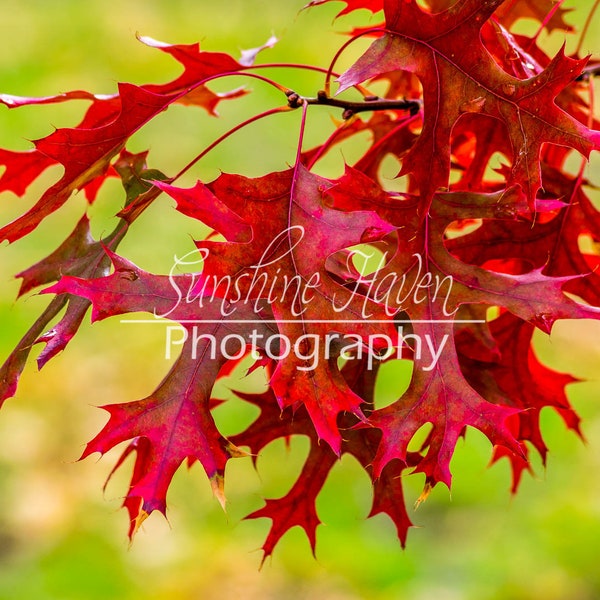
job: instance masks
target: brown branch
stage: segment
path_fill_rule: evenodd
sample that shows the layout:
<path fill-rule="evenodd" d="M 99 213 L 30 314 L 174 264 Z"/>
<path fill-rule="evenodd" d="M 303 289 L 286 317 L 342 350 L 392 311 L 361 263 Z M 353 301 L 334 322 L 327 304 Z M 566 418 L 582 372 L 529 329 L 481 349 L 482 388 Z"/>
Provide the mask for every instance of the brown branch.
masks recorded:
<path fill-rule="evenodd" d="M 580 81 L 582 80 L 586 80 L 596 75 L 600 74 L 600 63 L 595 63 L 588 65 L 584 68 L 582 72 L 576 79 Z"/>
<path fill-rule="evenodd" d="M 375 96 L 367 96 L 363 102 L 354 102 L 329 97 L 325 91 L 319 91 L 315 98 L 301 96 L 292 90 L 290 90 L 285 93 L 288 98 L 288 105 L 292 108 L 298 108 L 304 104 L 321 105 L 337 107 L 344 109 L 342 116 L 345 120 L 351 118 L 354 114 L 367 111 L 390 110 L 408 110 L 412 116 L 417 114 L 422 106 L 422 102 L 418 100 L 394 99 L 386 99 Z"/>

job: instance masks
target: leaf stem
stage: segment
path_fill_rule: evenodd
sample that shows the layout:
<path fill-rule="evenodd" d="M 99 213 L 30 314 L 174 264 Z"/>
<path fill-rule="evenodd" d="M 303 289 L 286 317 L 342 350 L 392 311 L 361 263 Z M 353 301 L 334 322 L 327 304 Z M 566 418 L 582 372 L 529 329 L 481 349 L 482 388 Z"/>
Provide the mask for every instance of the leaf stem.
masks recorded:
<path fill-rule="evenodd" d="M 541 23 L 537 31 L 531 39 L 530 45 L 537 40 L 540 35 L 549 22 L 564 2 L 564 0 L 559 0 L 550 10 L 547 14 L 545 18 Z"/>
<path fill-rule="evenodd" d="M 264 63 L 252 65 L 249 69 L 254 70 L 254 69 L 275 68 L 288 68 L 308 70 L 319 73 L 326 74 L 331 72 L 326 68 L 308 64 L 296 63 L 288 63 L 282 62 L 280 63 Z M 330 73 L 337 77 L 340 74 L 336 73 Z"/>
<path fill-rule="evenodd" d="M 381 34 L 386 32 L 386 30 L 380 27 L 366 30 L 354 36 L 340 47 L 334 56 L 327 72 L 324 85 L 324 89 L 327 95 L 330 95 L 331 78 L 334 73 L 333 70 L 338 59 L 348 46 L 361 37 L 371 34 Z"/>
<path fill-rule="evenodd" d="M 345 121 L 345 122 L 335 129 L 328 138 L 316 151 L 316 152 L 312 158 L 307 164 L 307 169 L 310 171 L 314 166 L 318 162 L 322 156 L 324 156 L 333 145 L 339 136 L 349 127 L 350 123 L 349 121 Z"/>
<path fill-rule="evenodd" d="M 373 144 L 362 157 L 359 162 L 362 163 L 367 160 L 376 152 L 381 148 L 402 129 L 409 126 L 418 119 L 418 115 L 415 114 L 397 123 L 397 126 L 392 129 Z"/>
<path fill-rule="evenodd" d="M 595 0 L 594 4 L 590 10 L 587 17 L 586 21 L 580 35 L 577 47 L 574 54 L 579 55 L 583 42 L 587 34 L 590 25 L 593 19 L 594 14 L 600 3 L 600 0 Z"/>
<path fill-rule="evenodd" d="M 288 106 L 279 106 L 260 113 L 238 124 L 215 140 L 203 150 L 193 159 L 174 176 L 171 182 L 177 180 L 208 153 L 231 135 L 248 125 L 256 121 L 274 114 L 287 111 L 291 108 Z"/>

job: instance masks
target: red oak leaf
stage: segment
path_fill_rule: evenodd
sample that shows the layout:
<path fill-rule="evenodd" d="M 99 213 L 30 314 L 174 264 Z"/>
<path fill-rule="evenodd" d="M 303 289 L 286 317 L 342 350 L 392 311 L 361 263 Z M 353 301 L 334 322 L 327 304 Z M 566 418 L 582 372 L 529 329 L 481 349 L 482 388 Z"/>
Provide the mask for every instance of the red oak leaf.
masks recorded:
<path fill-rule="evenodd" d="M 250 447 L 254 460 L 262 448 L 275 439 L 283 438 L 288 441 L 292 435 L 307 435 L 311 441 L 311 448 L 303 469 L 289 492 L 281 498 L 267 500 L 265 506 L 246 518 L 268 517 L 272 519 L 272 525 L 263 547 L 263 561 L 271 555 L 276 544 L 289 529 L 297 525 L 305 529 L 314 554 L 316 539 L 316 528 L 320 522 L 315 505 L 315 501 L 325 481 L 328 472 L 333 467 L 337 457 L 328 446 L 318 445 L 313 425 L 305 410 L 300 408 L 290 419 L 281 411 L 273 393 L 269 390 L 261 394 L 248 394 L 236 392 L 238 396 L 260 408 L 260 415 L 245 431 L 231 438 L 233 444 Z M 369 473 L 373 480 L 373 503 L 369 517 L 382 513 L 387 514 L 396 525 L 399 539 L 404 547 L 411 522 L 407 513 L 403 495 L 401 474 L 403 467 L 398 461 L 387 465 L 379 477 L 375 477 L 371 466 L 380 438 L 378 430 L 371 428 L 345 430 L 342 452 L 352 454 Z M 366 361 L 350 361 L 343 367 L 343 373 L 350 387 L 365 400 L 365 412 L 369 412 L 368 406 L 372 405 L 377 369 L 366 369 Z M 342 421 L 349 428 L 354 422 L 351 415 L 346 415 Z M 309 495 L 299 494 L 302 489 L 310 489 Z M 412 452 L 409 459 L 414 465 Z"/>
<path fill-rule="evenodd" d="M 203 105 L 212 114 L 220 99 L 240 97 L 244 90 L 215 94 L 204 86 L 205 80 L 221 75 L 243 71 L 252 65 L 254 59 L 261 49 L 272 46 L 277 41 L 273 38 L 262 47 L 245 52 L 241 63 L 224 53 L 200 52 L 198 44 L 182 45 L 171 45 L 142 37 L 143 42 L 171 55 L 184 66 L 184 74 L 167 84 L 150 84 L 138 87 L 130 84 L 119 84 L 119 94 L 109 96 L 99 96 L 77 91 L 44 98 L 21 98 L 7 95 L 0 97 L 0 101 L 10 107 L 60 102 L 82 99 L 92 100 L 92 104 L 79 127 L 59 129 L 45 138 L 36 141 L 36 151 L 44 157 L 30 174 L 21 173 L 18 182 L 12 183 L 13 174 L 3 175 L 13 188 L 22 190 L 49 164 L 59 163 L 64 166 L 64 173 L 58 182 L 48 189 L 31 209 L 16 220 L 0 229 L 0 238 L 13 242 L 30 232 L 47 216 L 62 206 L 75 190 L 87 188 L 87 198 L 92 201 L 102 180 L 109 172 L 111 159 L 122 149 L 129 138 L 141 127 L 174 102 Z M 3 160 L 18 161 L 31 169 L 25 156 L 12 154 Z"/>
<path fill-rule="evenodd" d="M 426 474 L 426 485 L 430 486 L 443 481 L 449 488 L 451 482 L 450 463 L 456 444 L 466 425 L 479 429 L 489 438 L 492 444 L 503 446 L 520 456 L 523 452 L 506 424 L 508 417 L 517 414 L 518 410 L 490 403 L 477 393 L 464 379 L 452 341 L 452 325 L 443 328 L 438 322 L 436 324 L 415 325 L 415 334 L 430 341 L 433 347 L 444 349 L 436 366 L 428 372 L 422 369 L 422 361 L 415 359 L 415 368 L 409 389 L 396 403 L 373 412 L 370 416 L 369 422 L 382 431 L 381 441 L 373 466 L 376 476 L 380 474 L 385 466 L 393 459 L 398 459 L 408 465 L 408 446 L 414 435 L 423 424 L 429 422 L 433 425 L 424 456 L 417 462 L 415 471 Z"/>
<path fill-rule="evenodd" d="M 462 114 L 469 113 L 488 115 L 505 123 L 512 150 L 512 164 L 508 184 L 519 183 L 525 191 L 531 208 L 541 183 L 539 156 L 542 144 L 551 143 L 572 147 L 587 157 L 591 150 L 600 147 L 600 132 L 590 131 L 559 108 L 552 99 L 580 74 L 586 61 L 567 58 L 562 49 L 542 72 L 526 79 L 520 79 L 509 75 L 501 69 L 481 43 L 479 30 L 503 0 L 460 0 L 441 13 L 427 14 L 414 2 L 398 2 L 390 0 L 385 5 L 387 35 L 376 40 L 359 61 L 340 77 L 341 91 L 388 71 L 405 70 L 416 74 L 422 82 L 426 118 L 421 135 L 404 159 L 401 174 L 413 173 L 425 198 L 429 199 L 438 188 L 447 186 L 450 164 L 450 137 L 452 129 Z M 464 51 L 456 44 L 458 40 L 469 51 Z"/>
<path fill-rule="evenodd" d="M 54 160 L 44 155 L 35 149 L 22 152 L 16 152 L 0 149 L 0 164 L 6 167 L 0 178 L 0 191 L 10 191 L 19 196 L 23 196 L 30 184 L 34 181 L 49 167 L 57 163 Z"/>
<path fill-rule="evenodd" d="M 21 340 L 15 349 L 0 368 L 0 405 L 15 394 L 18 381 L 28 358 L 35 344 L 45 343 L 45 347 L 36 359 L 39 370 L 54 356 L 63 350 L 76 333 L 90 305 L 87 300 L 74 296 L 66 295 L 54 299 Z M 66 274 L 87 277 L 99 276 L 107 272 L 109 262 L 102 245 L 91 237 L 88 217 L 84 215 L 66 240 L 50 255 L 17 275 L 22 280 L 19 297 L 39 286 L 56 281 Z M 107 246 L 116 247 L 122 236 L 122 232 L 111 235 L 104 240 Z M 47 329 L 52 320 L 66 307 L 65 313 L 58 323 Z"/>
<path fill-rule="evenodd" d="M 14 395 L 18 380 L 25 366 L 28 356 L 36 343 L 46 343 L 37 359 L 37 364 L 40 369 L 53 357 L 63 350 L 77 332 L 90 305 L 88 300 L 76 296 L 64 295 L 53 300 L 44 312 L 22 339 L 0 369 L 0 403 Z M 84 277 L 96 277 L 108 273 L 109 260 L 105 252 L 105 248 L 115 249 L 127 231 L 126 223 L 120 225 L 100 243 L 91 237 L 88 217 L 84 216 L 64 242 L 53 253 L 17 275 L 22 279 L 19 297 L 40 286 L 56 281 L 64 275 Z M 125 205 L 146 193 L 157 195 L 157 191 L 144 177 L 152 179 L 163 176 L 160 172 L 146 168 L 146 152 L 136 155 L 123 151 L 115 163 L 115 171 L 121 178 L 126 194 Z M 48 330 L 49 323 L 66 307 L 65 313 L 59 321 Z"/>
<path fill-rule="evenodd" d="M 347 14 L 359 9 L 366 9 L 374 13 L 383 10 L 383 0 L 342 0 L 347 5 L 336 15 L 339 17 L 345 14 Z M 307 8 L 324 4 L 334 0 L 312 0 L 304 7 Z"/>
<path fill-rule="evenodd" d="M 485 397 L 496 395 L 506 404 L 519 408 L 521 412 L 511 418 L 509 425 L 517 439 L 530 442 L 545 462 L 547 451 L 540 428 L 539 420 L 541 408 L 552 407 L 563 417 L 568 427 L 581 435 L 579 428 L 579 419 L 572 409 L 565 393 L 565 386 L 577 380 L 569 375 L 554 372 L 540 363 L 532 347 L 533 326 L 514 317 L 507 312 L 489 324 L 489 330 L 498 346 L 498 354 L 487 362 L 468 329 L 463 328 L 457 338 L 457 347 L 460 353 L 466 349 L 467 355 L 460 355 L 461 366 L 471 384 Z M 519 456 L 506 452 L 498 446 L 494 455 L 495 460 L 506 455 L 511 462 L 513 473 L 513 493 L 517 489 L 523 470 L 529 468 L 528 462 Z M 480 359 L 466 358 L 475 355 Z"/>
<path fill-rule="evenodd" d="M 572 31 L 573 27 L 564 21 L 565 15 L 572 11 L 572 8 L 564 8 L 559 4 L 551 0 L 522 0 L 517 2 L 513 1 L 505 2 L 496 9 L 495 16 L 502 22 L 504 26 L 510 29 L 513 24 L 518 20 L 524 18 L 533 19 L 542 23 L 549 32 L 558 29 L 565 31 Z"/>
<path fill-rule="evenodd" d="M 265 506 L 247 516 L 247 519 L 265 517 L 272 519 L 273 524 L 262 548 L 264 553 L 263 562 L 273 551 L 274 546 L 284 533 L 292 527 L 298 525 L 304 529 L 308 538 L 314 555 L 316 543 L 316 529 L 320 522 L 316 512 L 316 498 L 327 478 L 331 469 L 337 460 L 337 456 L 326 446 L 322 446 L 313 441 L 305 464 L 299 478 L 286 495 L 278 499 L 268 499 Z"/>
<path fill-rule="evenodd" d="M 121 442 L 140 437 L 147 440 L 141 448 L 137 448 L 138 455 L 132 481 L 126 500 L 126 505 L 130 512 L 131 524 L 130 535 L 133 535 L 145 517 L 155 510 L 166 513 L 166 494 L 174 473 L 185 459 L 193 458 L 201 463 L 219 500 L 224 504 L 223 481 L 225 466 L 230 457 L 245 456 L 218 432 L 210 413 L 209 402 L 213 379 L 216 375 L 214 365 L 207 371 L 208 364 L 191 358 L 191 346 L 187 346 L 169 373 L 154 393 L 143 400 L 103 407 L 110 413 L 110 418 L 104 429 L 88 444 L 81 459 L 95 452 L 104 453 Z M 137 511 L 133 509 L 137 501 Z"/>
<path fill-rule="evenodd" d="M 462 261 L 483 266 L 494 263 L 496 269 L 500 269 L 502 265 L 516 265 L 525 271 L 532 268 L 543 269 L 544 273 L 557 277 L 574 276 L 572 280 L 566 282 L 563 289 L 576 295 L 595 306 L 600 305 L 598 275 L 593 268 L 595 257 L 582 251 L 580 244 L 581 237 L 586 235 L 595 240 L 600 240 L 600 217 L 581 187 L 582 182 L 553 168 L 545 167 L 543 182 L 548 194 L 570 200 L 569 204 L 562 203 L 544 219 L 538 218 L 533 222 L 526 220 L 518 222 L 502 220 L 484 220 L 475 232 L 446 241 L 448 249 Z"/>
<path fill-rule="evenodd" d="M 337 415 L 346 411 L 360 416 L 361 399 L 348 389 L 334 362 L 342 350 L 340 341 L 345 334 L 358 335 L 359 340 L 374 335 L 393 337 L 395 333 L 391 319 L 376 305 L 352 293 L 331 278 L 325 267 L 327 257 L 342 249 L 385 235 L 394 229 L 373 213 L 361 212 L 346 213 L 328 208 L 321 203 L 322 193 L 334 184 L 330 181 L 317 177 L 301 167 L 296 170 L 251 180 L 237 176 L 224 175 L 208 186 L 198 184 L 190 191 L 159 184 L 183 206 L 193 207 L 194 215 L 203 219 L 226 237 L 233 235 L 229 228 L 241 220 L 253 229 L 252 239 L 245 242 L 200 242 L 197 247 L 204 252 L 204 270 L 196 288 L 206 291 L 212 284 L 212 291 L 226 298 L 263 298 L 270 302 L 281 335 L 288 340 L 295 340 L 295 349 L 280 361 L 271 379 L 271 384 L 282 407 L 305 404 L 320 437 L 328 442 L 336 452 L 340 453 L 341 439 L 337 426 Z M 372 324 L 367 320 L 360 328 L 355 325 L 364 319 L 364 306 L 373 314 L 389 321 L 387 329 L 378 323 Z M 262 216 L 265 204 L 269 207 L 270 219 L 266 223 Z"/>
<path fill-rule="evenodd" d="M 520 411 L 507 401 L 498 403 L 498 395 L 480 395 L 467 381 L 461 370 L 453 336 L 453 309 L 463 304 L 484 304 L 505 306 L 516 315 L 548 331 L 556 318 L 598 317 L 600 311 L 573 302 L 562 291 L 562 286 L 572 278 L 553 278 L 544 276 L 538 271 L 517 275 L 505 275 L 466 265 L 452 258 L 437 241 L 443 239 L 445 229 L 459 216 L 492 220 L 513 219 L 523 207 L 523 198 L 517 188 L 493 194 L 446 193 L 436 195 L 427 218 L 423 246 L 415 267 L 408 271 L 414 292 L 403 306 L 412 321 L 412 331 L 405 338 L 413 344 L 415 368 L 409 389 L 396 403 L 370 414 L 368 422 L 382 431 L 381 442 L 373 464 L 376 476 L 393 458 L 408 463 L 407 448 L 416 431 L 427 421 L 434 425 L 421 459 L 415 463 L 416 471 L 425 472 L 428 487 L 440 481 L 450 485 L 451 478 L 449 464 L 457 441 L 466 424 L 478 428 L 497 446 L 503 446 L 522 459 L 523 453 L 514 434 L 508 426 L 508 419 Z M 371 290 L 384 291 L 382 285 L 391 274 L 397 274 L 386 290 L 386 297 L 399 298 L 407 281 L 396 277 L 402 272 L 403 257 L 394 257 L 368 283 Z M 366 198 L 384 212 L 391 210 L 390 206 L 377 205 L 373 191 Z M 426 275 L 423 279 L 423 262 Z"/>
<path fill-rule="evenodd" d="M 458 303 L 480 303 L 503 306 L 524 320 L 532 322 L 544 331 L 549 332 L 553 323 L 559 318 L 600 318 L 600 309 L 575 302 L 563 292 L 564 285 L 582 276 L 549 277 L 542 274 L 542 269 L 535 269 L 529 272 L 517 275 L 502 274 L 466 264 L 453 258 L 442 244 L 437 244 L 434 240 L 442 239 L 445 228 L 461 214 L 465 217 L 478 218 L 513 219 L 519 211 L 519 205 L 513 198 L 520 194 L 514 188 L 505 192 L 485 195 L 475 195 L 458 192 L 436 195 L 430 214 L 431 219 L 428 231 L 429 239 L 429 252 L 432 264 L 441 267 L 443 274 L 452 276 L 453 296 Z"/>
<path fill-rule="evenodd" d="M 82 458 L 96 452 L 104 453 L 121 442 L 141 437 L 146 438 L 149 444 L 138 448 L 134 480 L 127 496 L 126 505 L 130 511 L 133 533 L 145 517 L 155 509 L 165 513 L 167 489 L 176 470 L 185 459 L 197 459 L 203 466 L 219 499 L 223 501 L 223 479 L 225 464 L 230 457 L 244 455 L 219 433 L 210 414 L 210 394 L 221 367 L 230 357 L 243 352 L 252 339 L 248 334 L 252 330 L 262 337 L 271 331 L 258 314 L 244 306 L 238 311 L 243 322 L 236 326 L 229 323 L 222 311 L 223 305 L 208 298 L 201 310 L 196 304 L 181 301 L 181 290 L 187 288 L 192 275 L 160 276 L 148 274 L 132 263 L 109 252 L 114 268 L 113 274 L 95 279 L 84 279 L 66 276 L 43 293 L 72 294 L 88 299 L 93 304 L 92 319 L 96 320 L 130 312 L 147 311 L 157 315 L 168 315 L 170 319 L 182 322 L 188 333 L 179 358 L 154 393 L 142 400 L 104 407 L 111 415 L 104 429 L 88 444 Z"/>
<path fill-rule="evenodd" d="M 30 232 L 47 216 L 62 206 L 76 189 L 80 189 L 97 177 L 105 174 L 113 157 L 120 152 L 129 137 L 145 123 L 167 107 L 174 100 L 168 97 L 152 94 L 138 87 L 127 84 L 120 84 L 121 111 L 118 117 L 109 124 L 93 129 L 59 129 L 50 135 L 36 142 L 36 150 L 64 166 L 65 170 L 60 180 L 47 190 L 32 208 L 16 220 L 0 229 L 0 238 L 13 242 Z"/>
<path fill-rule="evenodd" d="M 223 99 L 233 99 L 244 95 L 248 93 L 242 88 L 220 93 L 214 92 L 201 82 L 216 75 L 239 72 L 252 65 L 258 53 L 263 49 L 271 47 L 276 43 L 276 39 L 272 38 L 264 45 L 259 48 L 244 51 L 241 61 L 236 60 L 228 54 L 201 51 L 198 43 L 184 45 L 168 44 L 145 36 L 138 39 L 150 47 L 156 48 L 170 55 L 184 67 L 184 72 L 174 80 L 165 84 L 148 84 L 143 87 L 150 92 L 168 95 L 179 95 L 177 102 L 181 104 L 201 106 L 213 115 L 217 115 L 216 108 Z"/>

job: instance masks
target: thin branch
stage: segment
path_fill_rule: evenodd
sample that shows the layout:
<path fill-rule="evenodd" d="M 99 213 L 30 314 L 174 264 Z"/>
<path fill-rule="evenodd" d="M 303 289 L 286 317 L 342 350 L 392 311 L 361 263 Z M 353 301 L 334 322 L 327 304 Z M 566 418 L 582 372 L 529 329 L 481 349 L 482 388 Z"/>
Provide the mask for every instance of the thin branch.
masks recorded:
<path fill-rule="evenodd" d="M 595 63 L 588 65 L 584 68 L 580 76 L 577 77 L 577 80 L 586 80 L 596 75 L 600 74 L 600 63 Z"/>
<path fill-rule="evenodd" d="M 291 90 L 285 92 L 288 99 L 288 106 L 291 108 L 299 108 L 305 104 L 310 105 L 323 105 L 337 107 L 344 109 L 342 116 L 345 121 L 360 112 L 384 110 L 407 110 L 413 116 L 421 110 L 422 104 L 421 100 L 393 99 L 386 99 L 375 96 L 367 96 L 364 101 L 356 102 L 348 101 L 330 97 L 325 91 L 319 91 L 317 97 L 311 98 L 304 97 Z"/>

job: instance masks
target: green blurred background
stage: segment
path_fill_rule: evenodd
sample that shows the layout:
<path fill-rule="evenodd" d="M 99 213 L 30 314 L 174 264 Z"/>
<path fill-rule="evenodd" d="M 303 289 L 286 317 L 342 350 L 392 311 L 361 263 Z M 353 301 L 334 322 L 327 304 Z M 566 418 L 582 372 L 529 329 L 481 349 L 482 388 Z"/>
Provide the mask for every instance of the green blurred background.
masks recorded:
<path fill-rule="evenodd" d="M 505 599 L 590 600 L 600 597 L 598 554 L 600 547 L 600 327 L 598 323 L 557 324 L 551 337 L 537 336 L 537 350 L 548 364 L 586 380 L 569 386 L 569 396 L 582 418 L 587 445 L 565 429 L 555 413 L 543 413 L 543 429 L 550 451 L 547 470 L 534 460 L 535 476 L 525 476 L 519 495 L 510 497 L 510 473 L 505 460 L 489 469 L 490 446 L 480 433 L 471 430 L 453 458 L 453 493 L 438 487 L 412 517 L 420 527 L 410 530 L 407 550 L 401 551 L 391 522 L 383 516 L 365 520 L 370 508 L 370 487 L 366 474 L 347 457 L 335 469 L 317 503 L 323 525 L 318 530 L 317 560 L 313 559 L 302 531 L 288 532 L 260 573 L 260 550 L 270 522 L 266 520 L 241 521 L 242 516 L 262 505 L 262 497 L 285 494 L 308 451 L 305 439 L 295 440 L 289 452 L 278 442 L 268 447 L 258 461 L 258 474 L 246 458 L 229 462 L 227 475 L 228 515 L 222 513 L 199 466 L 177 472 L 169 497 L 169 523 L 156 514 L 147 520 L 130 548 L 126 539 L 127 515 L 119 507 L 128 474 L 119 472 L 102 496 L 101 487 L 117 456 L 75 462 L 85 444 L 107 420 L 95 406 L 141 398 L 150 393 L 167 369 L 160 334 L 150 328 L 131 331 L 114 320 L 91 326 L 88 321 L 66 351 L 38 373 L 32 365 L 25 371 L 17 397 L 8 401 L 0 414 L 0 599 L 46 600 L 113 599 L 336 599 Z M 340 3 L 298 14 L 304 1 L 112 0 L 0 1 L 0 92 L 18 95 L 48 95 L 77 88 L 102 93 L 114 93 L 118 80 L 141 84 L 171 80 L 180 72 L 174 60 L 137 42 L 135 32 L 171 43 L 202 42 L 204 49 L 231 52 L 261 44 L 274 32 L 282 41 L 260 59 L 326 65 L 343 39 L 335 32 L 375 22 L 366 12 L 334 22 Z M 201 109 L 174 107 L 134 137 L 130 151 L 150 150 L 149 164 L 171 175 L 227 128 L 257 111 L 282 103 L 281 97 L 260 83 L 231 80 L 214 89 L 249 85 L 252 95 L 220 106 L 221 119 L 210 118 Z M 48 300 L 34 296 L 15 304 L 18 283 L 12 276 L 50 252 L 69 232 L 86 207 L 78 196 L 25 240 L 0 249 L 0 360 L 4 359 Z M 284 114 L 239 133 L 204 160 L 182 185 L 216 176 L 220 168 L 253 176 L 284 167 L 294 159 L 298 114 Z M 166 272 L 175 254 L 186 253 L 203 230 L 172 210 L 172 202 L 163 197 L 141 217 L 119 251 L 148 271 Z M 86 103 L 0 110 L 0 146 L 22 150 L 57 127 L 74 125 Z M 90 212 L 95 236 L 108 233 L 123 198 L 117 180 L 109 181 Z M 51 169 L 23 200 L 6 193 L 0 199 L 1 223 L 21 214 L 60 171 Z M 250 408 L 233 400 L 216 415 L 225 433 L 235 433 L 255 416 Z M 311 96 L 321 85 L 321 76 L 279 71 L 270 74 L 300 92 Z M 306 146 L 321 139 L 336 113 L 325 110 L 311 114 Z M 360 150 L 360 144 L 334 155 L 319 168 L 331 175 Z M 597 16 L 582 49 L 600 54 L 600 20 Z M 578 9 L 567 20 L 581 25 L 593 1 L 563 3 Z M 418 497 L 424 482 L 416 475 L 405 480 L 409 505 Z M 380 401 L 389 399 L 396 374 L 389 373 L 377 390 Z M 347 66 L 368 44 L 361 42 L 345 54 L 339 68 Z M 598 156 L 588 171 L 590 179 L 600 186 Z M 556 50 L 566 37 L 558 31 L 547 42 Z M 576 36 L 567 36 L 568 49 L 575 48 Z"/>

